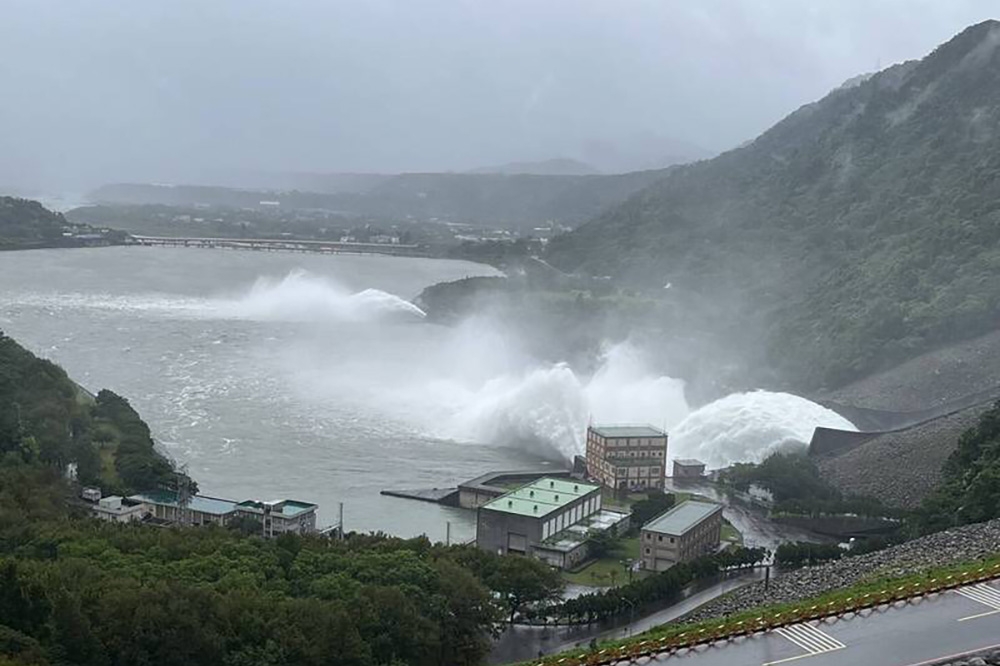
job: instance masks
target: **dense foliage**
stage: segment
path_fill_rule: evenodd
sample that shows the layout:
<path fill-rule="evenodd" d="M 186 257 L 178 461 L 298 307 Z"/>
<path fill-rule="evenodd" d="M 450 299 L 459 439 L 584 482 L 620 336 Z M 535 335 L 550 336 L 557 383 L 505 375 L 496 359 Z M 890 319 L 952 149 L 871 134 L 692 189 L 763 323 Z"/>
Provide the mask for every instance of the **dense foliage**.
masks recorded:
<path fill-rule="evenodd" d="M 0 196 L 0 250 L 25 249 L 57 247 L 74 247 L 87 244 L 79 235 L 100 233 L 103 243 L 120 243 L 124 241 L 125 235 L 120 232 L 110 231 L 104 233 L 85 225 L 79 225 L 68 222 L 62 214 L 49 211 L 36 201 L 4 196 Z"/>
<path fill-rule="evenodd" d="M 789 542 L 780 544 L 776 550 L 774 558 L 776 563 L 785 567 L 796 567 L 815 564 L 840 558 L 845 552 L 837 545 L 806 542 Z"/>
<path fill-rule="evenodd" d="M 922 532 L 931 532 L 959 525 L 980 522 L 1000 517 L 1000 401 L 980 417 L 978 424 L 964 433 L 960 438 L 957 448 L 948 459 L 943 470 L 943 481 L 935 493 L 926 499 L 917 515 L 918 524 Z"/>
<path fill-rule="evenodd" d="M 173 465 L 156 450 L 148 428 L 126 400 L 107 390 L 102 390 L 95 399 L 71 381 L 63 370 L 51 362 L 36 357 L 12 339 L 0 333 L 0 454 L 11 453 L 28 463 L 37 462 L 61 470 L 70 464 L 75 464 L 78 478 L 82 484 L 100 486 L 108 493 L 127 493 L 167 486 L 177 481 Z"/>
<path fill-rule="evenodd" d="M 669 493 L 658 493 L 650 493 L 647 498 L 633 503 L 631 509 L 630 522 L 633 528 L 639 528 L 657 516 L 665 512 L 673 507 L 675 503 L 675 498 L 673 494 Z"/>
<path fill-rule="evenodd" d="M 93 399 L 72 383 L 59 367 L 33 356 L 9 338 L 0 336 L 0 664 L 115 666 L 151 665 L 257 666 L 343 664 L 361 666 L 478 664 L 488 652 L 491 634 L 504 618 L 512 618 L 529 605 L 551 602 L 563 587 L 559 575 L 537 559 L 499 557 L 470 547 L 433 545 L 424 538 L 405 540 L 378 535 L 349 535 L 342 540 L 285 535 L 271 541 L 222 527 L 158 528 L 142 524 L 121 525 L 93 520 L 77 497 L 80 488 L 63 474 L 67 464 L 75 461 L 81 481 L 94 481 L 117 492 L 167 486 L 177 477 L 168 461 L 155 452 L 149 430 L 125 399 L 103 390 Z"/>
<path fill-rule="evenodd" d="M 67 224 L 62 216 L 46 209 L 38 202 L 10 197 L 0 197 L 0 249 L 49 245 L 62 239 L 63 226 Z"/>
<path fill-rule="evenodd" d="M 761 562 L 766 558 L 767 552 L 760 548 L 746 548 L 742 547 L 695 559 L 688 563 L 680 563 L 662 572 L 655 573 L 620 587 L 583 595 L 565 601 L 552 610 L 562 619 L 572 622 L 592 622 L 630 612 L 641 606 L 674 598 L 690 583 L 718 575 L 723 569 L 752 566 Z"/>
<path fill-rule="evenodd" d="M 478 664 L 488 647 L 489 630 L 500 616 L 483 581 L 460 562 L 467 547 L 437 548 L 423 539 L 405 541 L 383 537 L 351 537 L 342 542 L 287 536 L 272 541 L 244 537 L 225 529 L 159 529 L 143 526 L 121 526 L 59 516 L 65 507 L 54 497 L 38 508 L 39 495 L 62 484 L 39 469 L 6 459 L 0 469 L 3 491 L 0 502 L 0 654 L 8 653 L 16 663 L 117 665 L 270 664 Z"/>
<path fill-rule="evenodd" d="M 758 464 L 750 463 L 738 463 L 723 471 L 722 481 L 746 492 L 751 485 L 757 485 L 770 491 L 777 503 L 800 499 L 827 500 L 837 497 L 837 491 L 821 478 L 819 470 L 806 453 L 779 453 L 771 455 Z"/>
<path fill-rule="evenodd" d="M 733 341 L 758 333 L 764 338 L 765 367 L 776 367 L 802 387 L 834 386 L 913 356 L 922 351 L 993 329 L 1000 309 L 1000 133 L 995 129 L 1000 121 L 1000 23 L 991 21 L 969 28 L 923 60 L 897 65 L 800 109 L 749 144 L 708 161 L 676 168 L 663 180 L 568 235 L 552 240 L 549 259 L 560 268 L 610 276 L 661 291 L 664 284 L 714 303 L 741 326 Z"/>

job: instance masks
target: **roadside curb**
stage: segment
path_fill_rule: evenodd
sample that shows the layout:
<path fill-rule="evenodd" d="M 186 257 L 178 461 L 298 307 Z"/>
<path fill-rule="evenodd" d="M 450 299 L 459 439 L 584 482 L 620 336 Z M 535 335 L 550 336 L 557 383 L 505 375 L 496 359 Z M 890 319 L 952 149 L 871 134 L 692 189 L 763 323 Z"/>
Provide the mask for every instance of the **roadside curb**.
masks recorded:
<path fill-rule="evenodd" d="M 856 614 L 862 611 L 911 601 L 966 585 L 1000 578 L 1000 562 L 990 567 L 983 567 L 958 574 L 918 582 L 825 604 L 798 608 L 782 613 L 731 623 L 721 620 L 718 625 L 659 639 L 653 639 L 615 648 L 609 648 L 596 652 L 585 652 L 577 656 L 531 660 L 531 664 L 538 666 L 599 666 L 633 661 L 642 657 L 669 656 L 681 651 L 694 649 L 700 646 L 731 641 L 799 623 Z"/>

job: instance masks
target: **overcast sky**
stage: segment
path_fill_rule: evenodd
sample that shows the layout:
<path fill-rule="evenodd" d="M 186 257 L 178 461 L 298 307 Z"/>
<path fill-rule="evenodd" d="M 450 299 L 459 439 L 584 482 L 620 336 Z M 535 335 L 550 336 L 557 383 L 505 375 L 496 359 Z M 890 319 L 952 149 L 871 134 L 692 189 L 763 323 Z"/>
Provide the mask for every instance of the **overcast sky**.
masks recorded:
<path fill-rule="evenodd" d="M 349 0 L 3 0 L 0 31 L 0 184 L 72 189 L 110 181 L 206 182 L 238 170 L 359 171 L 363 172 L 458 170 L 506 162 L 566 156 L 605 161 L 604 168 L 642 159 L 639 148 L 718 151 L 737 145 L 854 75 L 923 55 L 968 25 L 1000 14 L 993 0 Z"/>

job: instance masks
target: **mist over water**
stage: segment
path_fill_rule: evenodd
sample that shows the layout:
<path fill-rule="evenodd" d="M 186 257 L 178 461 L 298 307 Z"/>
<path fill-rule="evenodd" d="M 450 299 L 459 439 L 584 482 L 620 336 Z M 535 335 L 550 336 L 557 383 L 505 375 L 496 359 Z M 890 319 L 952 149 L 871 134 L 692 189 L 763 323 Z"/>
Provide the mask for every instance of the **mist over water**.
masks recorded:
<path fill-rule="evenodd" d="M 763 391 L 734 394 L 692 411 L 685 398 L 683 380 L 653 372 L 641 351 L 627 343 L 606 347 L 597 371 L 583 375 L 566 363 L 544 363 L 527 355 L 501 320 L 483 315 L 473 317 L 454 328 L 439 327 L 438 334 L 416 354 L 380 345 L 378 353 L 347 361 L 339 357 L 336 366 L 317 365 L 317 353 L 310 352 L 289 361 L 293 371 L 308 377 L 309 392 L 331 401 L 356 403 L 357 408 L 416 429 L 431 437 L 519 448 L 562 463 L 585 451 L 584 433 L 588 422 L 650 424 L 670 431 L 670 457 L 697 457 L 712 467 L 723 467 L 734 462 L 759 461 L 775 451 L 803 449 L 817 426 L 853 429 L 852 424 L 838 414 L 799 396 Z M 316 322 L 366 323 L 375 328 L 392 317 L 424 315 L 416 307 L 391 294 L 363 292 L 351 295 L 335 284 L 295 272 L 280 281 L 258 281 L 249 294 L 232 305 L 242 313 L 257 316 L 305 316 Z M 357 334 L 369 337 L 374 333 L 367 328 Z"/>
<path fill-rule="evenodd" d="M 532 355 L 504 319 L 484 312 L 448 327 L 431 322 L 410 302 L 426 284 L 495 273 L 487 267 L 445 261 L 345 256 L 334 257 L 146 248 L 107 248 L 6 254 L 0 266 L 0 327 L 34 351 L 59 363 L 87 389 L 109 388 L 129 398 L 150 425 L 159 446 L 180 462 L 187 462 L 205 493 L 231 498 L 293 496 L 321 503 L 321 519 L 330 522 L 339 500 L 346 503 L 350 527 L 443 537 L 445 520 L 452 520 L 457 533 L 470 538 L 474 525 L 465 512 L 379 496 L 381 488 L 445 487 L 491 470 L 564 465 L 583 451 L 586 423 L 644 423 L 669 430 L 669 457 L 699 457 L 714 467 L 740 460 L 757 460 L 771 451 L 807 442 L 815 425 L 850 426 L 844 420 L 799 397 L 761 392 L 727 397 L 694 411 L 685 400 L 684 382 L 650 361 L 644 349 L 627 343 L 606 347 L 587 373 L 570 364 L 543 361 Z"/>

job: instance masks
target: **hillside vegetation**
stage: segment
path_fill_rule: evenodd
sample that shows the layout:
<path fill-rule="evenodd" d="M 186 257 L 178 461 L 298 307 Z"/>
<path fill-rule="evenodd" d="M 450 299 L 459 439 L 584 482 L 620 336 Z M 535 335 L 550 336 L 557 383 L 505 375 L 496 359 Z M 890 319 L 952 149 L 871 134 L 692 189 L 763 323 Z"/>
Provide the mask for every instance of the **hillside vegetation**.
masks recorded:
<path fill-rule="evenodd" d="M 49 246 L 62 240 L 63 227 L 68 225 L 62 215 L 49 211 L 38 202 L 10 197 L 0 197 L 0 249 L 18 249 L 26 247 L 38 247 Z"/>
<path fill-rule="evenodd" d="M 112 244 L 119 244 L 125 241 L 126 235 L 119 231 L 105 229 L 101 230 L 93 228 L 88 225 L 67 221 L 63 215 L 49 210 L 36 201 L 0 195 L 0 250 L 16 250 L 61 247 L 78 247 L 93 244 L 107 245 Z"/>
<path fill-rule="evenodd" d="M 92 519 L 78 500 L 79 486 L 64 473 L 69 463 L 77 463 L 79 480 L 117 492 L 169 487 L 177 477 L 169 462 L 155 451 L 149 429 L 125 399 L 107 390 L 92 398 L 76 386 L 58 366 L 32 355 L 8 337 L 0 336 L 0 665 L 9 666 L 258 665 L 470 665 L 482 663 L 501 621 L 561 591 L 560 577 L 537 559 L 500 557 L 469 546 L 432 545 L 424 538 L 405 540 L 379 535 L 349 534 L 342 540 L 287 534 L 272 541 L 221 527 L 167 529 L 140 524 L 111 524 Z"/>
<path fill-rule="evenodd" d="M 904 360 L 926 350 L 992 330 L 1000 321 L 1000 48 L 1000 23 L 991 20 L 966 30 L 922 60 L 894 66 L 803 107 L 747 145 L 712 160 L 669 170 L 664 179 L 571 233 L 552 241 L 549 260 L 563 270 L 613 276 L 627 283 L 661 290 L 664 285 L 725 303 L 732 318 L 761 326 L 769 362 L 802 387 L 835 386 Z"/>
<path fill-rule="evenodd" d="M 0 331 L 0 459 L 9 454 L 24 462 L 58 470 L 74 463 L 80 483 L 100 486 L 108 493 L 129 493 L 167 486 L 177 481 L 173 465 L 155 449 L 148 427 L 125 399 L 105 389 L 93 399 L 72 382 L 60 367 L 44 359 L 39 359 Z"/>

